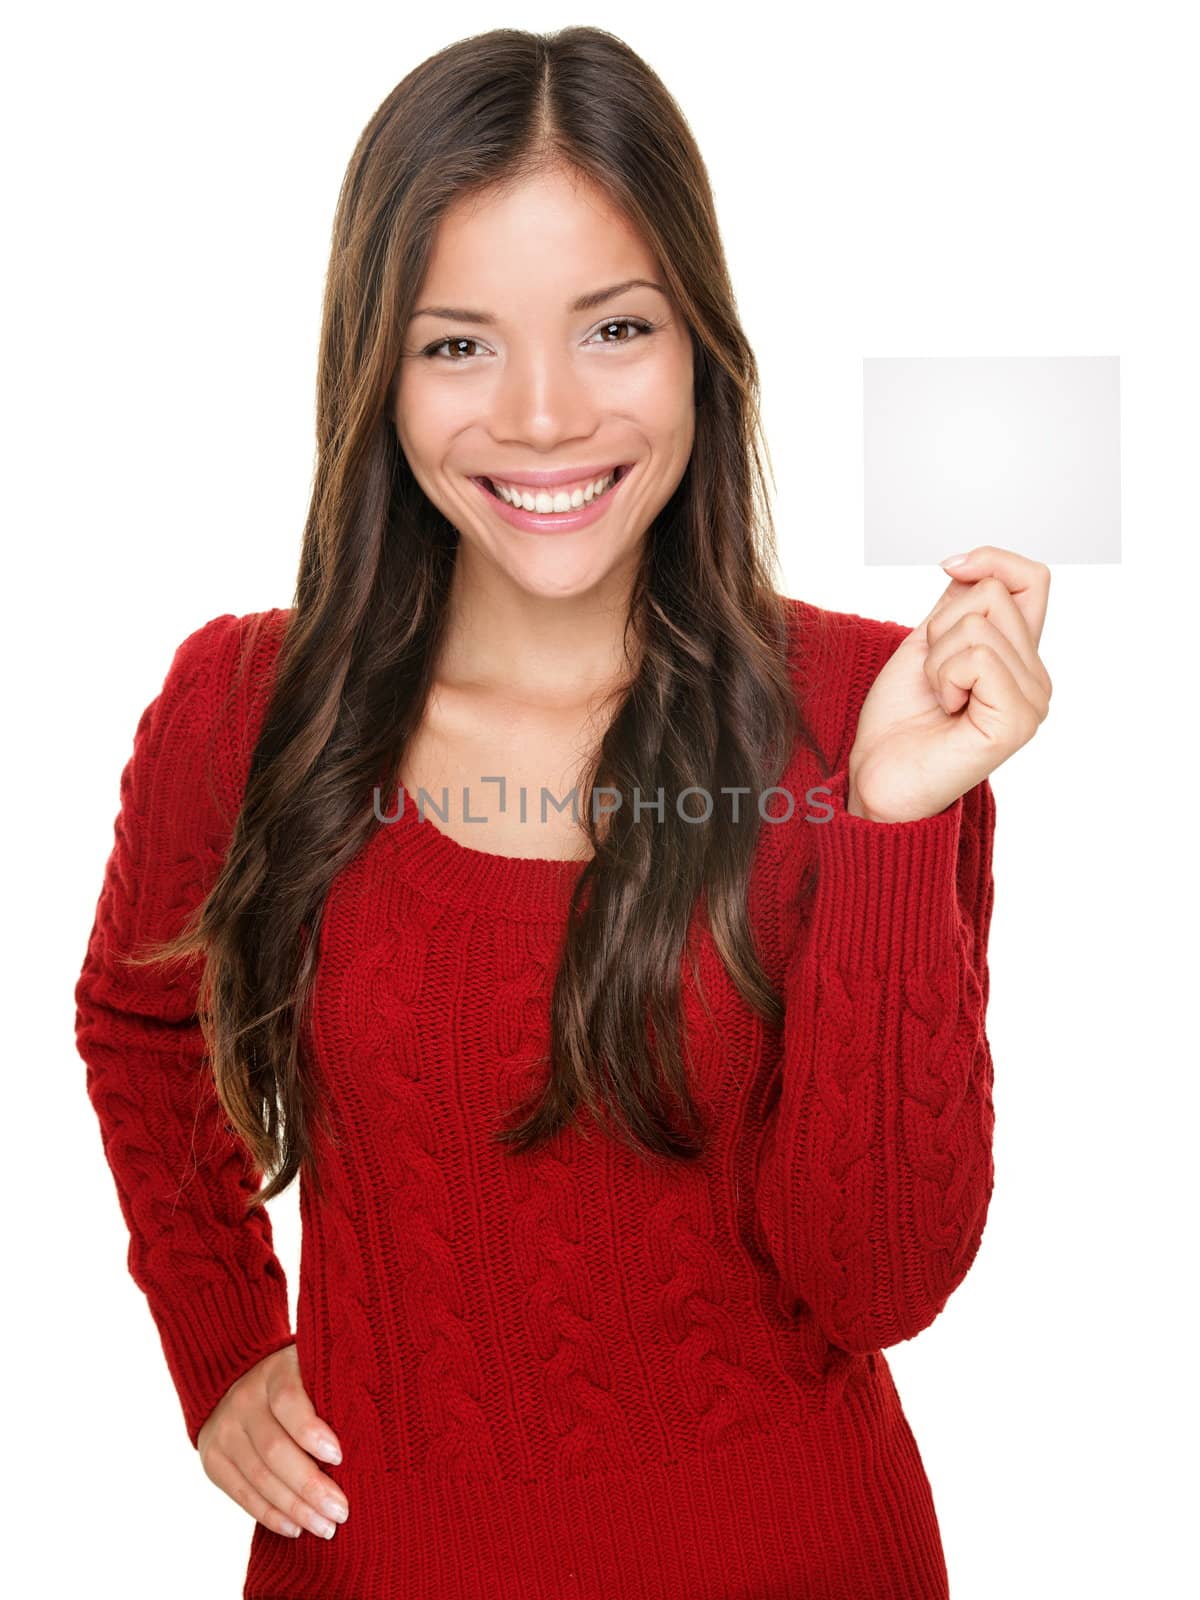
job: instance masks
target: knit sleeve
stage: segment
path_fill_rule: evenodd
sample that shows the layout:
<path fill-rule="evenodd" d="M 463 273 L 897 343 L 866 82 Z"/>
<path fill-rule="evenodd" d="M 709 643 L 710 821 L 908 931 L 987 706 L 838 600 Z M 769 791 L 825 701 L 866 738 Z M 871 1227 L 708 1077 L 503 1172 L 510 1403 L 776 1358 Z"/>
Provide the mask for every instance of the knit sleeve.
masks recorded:
<path fill-rule="evenodd" d="M 228 778 L 239 741 L 221 719 L 239 653 L 240 619 L 226 615 L 214 619 L 187 637 L 176 651 L 161 691 L 141 715 L 120 781 L 120 808 L 82 970 L 75 988 L 77 1046 L 130 1240 L 127 1267 L 148 1300 L 193 1447 L 206 1418 L 232 1383 L 259 1360 L 292 1341 L 285 1276 L 274 1251 L 270 1221 L 262 1208 L 244 1219 L 244 1204 L 263 1178 L 233 1135 L 217 1098 L 196 1012 L 201 962 L 129 968 L 121 959 L 147 942 L 174 936 L 210 889 L 225 856 L 236 799 Z"/>
<path fill-rule="evenodd" d="M 991 863 L 995 805 L 986 779 L 934 816 L 889 825 L 846 813 L 848 772 L 844 764 L 827 782 L 833 817 L 809 823 L 817 885 L 796 925 L 786 966 L 781 1091 L 761 1145 L 755 1195 L 758 1216 L 787 1294 L 806 1303 L 830 1343 L 863 1354 L 914 1337 L 935 1319 L 970 1267 L 980 1244 L 993 1185 L 992 1063 L 984 1026 L 988 994 L 987 941 L 993 898 Z"/>

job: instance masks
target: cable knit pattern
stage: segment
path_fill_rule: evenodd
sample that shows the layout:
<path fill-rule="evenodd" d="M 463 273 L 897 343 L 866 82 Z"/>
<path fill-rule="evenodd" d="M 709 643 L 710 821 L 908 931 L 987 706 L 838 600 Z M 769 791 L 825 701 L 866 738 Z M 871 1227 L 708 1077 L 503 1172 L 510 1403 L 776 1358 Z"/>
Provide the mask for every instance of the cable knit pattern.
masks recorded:
<path fill-rule="evenodd" d="M 930 1485 L 882 1353 L 937 1317 L 978 1252 L 992 1187 L 992 1068 L 984 1029 L 994 801 L 986 782 L 931 819 L 878 825 L 845 813 L 846 760 L 864 696 L 906 628 L 790 601 L 792 665 L 820 751 L 797 750 L 783 778 L 793 813 L 762 828 L 748 898 L 763 968 L 786 1000 L 783 1026 L 766 1025 L 732 988 L 698 906 L 692 939 L 703 995 L 682 963 L 684 1040 L 690 1078 L 710 1135 L 704 1160 L 690 1167 L 635 1155 L 589 1118 L 523 1158 L 493 1140 L 545 1074 L 551 990 L 579 862 L 505 858 L 458 844 L 407 801 L 331 885 L 304 1054 L 329 1118 L 331 1137 L 314 1129 L 325 1197 L 301 1179 L 302 1250 L 296 1336 L 301 1375 L 318 1411 L 340 1435 L 350 1518 L 331 1541 L 283 1538 L 254 1523 L 243 1600 L 497 1600 L 612 1600 L 946 1600 L 947 1576 Z M 220 869 L 288 612 L 217 618 L 185 639 L 136 732 L 96 919 L 76 993 L 78 1042 L 130 1239 L 130 1270 L 150 1301 L 191 1441 L 231 1381 L 289 1339 L 284 1282 L 265 1215 L 241 1221 L 241 1201 L 260 1177 L 238 1153 L 215 1099 L 195 1017 L 198 975 L 124 970 L 119 956 L 138 939 L 174 931 Z"/>
<path fill-rule="evenodd" d="M 137 722 L 133 752 L 122 771 L 114 840 L 76 994 L 76 1036 L 130 1239 L 128 1270 L 149 1301 L 193 1443 L 206 1416 L 235 1379 L 261 1358 L 291 1341 L 285 1277 L 274 1252 L 270 1221 L 262 1211 L 244 1225 L 240 1220 L 246 1197 L 262 1184 L 231 1135 L 203 1067 L 205 1050 L 195 1010 L 199 971 L 131 969 L 121 959 L 144 942 L 175 936 L 217 875 L 230 835 L 222 820 L 231 796 L 220 785 L 240 756 L 228 722 L 218 725 L 213 714 L 233 684 L 243 635 L 237 618 L 227 614 L 193 633 L 177 649 L 164 688 Z"/>
<path fill-rule="evenodd" d="M 835 817 L 817 828 L 818 887 L 810 922 L 800 927 L 787 969 L 782 1103 L 766 1139 L 759 1186 L 760 1214 L 786 1287 L 809 1304 L 830 1342 L 863 1354 L 911 1338 L 932 1322 L 968 1269 L 979 1246 L 993 1184 L 991 1058 L 983 1028 L 986 936 L 991 909 L 990 874 L 980 881 L 981 836 L 992 833 L 994 806 L 990 783 L 982 783 L 931 819 L 882 826 L 845 813 L 847 774 L 843 768 L 829 784 Z M 959 872 L 959 843 L 963 830 L 971 842 Z"/>
<path fill-rule="evenodd" d="M 547 1424 L 555 1436 L 550 1470 L 570 1477 L 615 1467 L 637 1452 L 628 1417 L 613 1386 L 612 1367 L 596 1302 L 597 1286 L 589 1272 L 576 1144 L 559 1138 L 536 1165 L 514 1159 L 498 1165 L 496 1205 L 508 1222 L 515 1275 L 522 1287 L 528 1343 L 538 1363 Z M 548 1015 L 554 951 L 546 930 L 527 923 L 497 942 L 489 918 L 487 956 L 497 972 L 493 1085 L 480 1084 L 480 1108 L 497 1127 L 526 1099 L 537 1078 L 533 1057 L 546 1055 L 549 1045 Z"/>

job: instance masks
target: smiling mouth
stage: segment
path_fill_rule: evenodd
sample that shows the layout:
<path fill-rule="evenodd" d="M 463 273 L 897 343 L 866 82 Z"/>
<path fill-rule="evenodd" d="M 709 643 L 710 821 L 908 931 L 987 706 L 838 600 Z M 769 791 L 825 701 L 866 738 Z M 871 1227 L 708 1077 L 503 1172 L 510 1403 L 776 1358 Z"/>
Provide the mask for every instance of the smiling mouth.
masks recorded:
<path fill-rule="evenodd" d="M 612 481 L 601 494 L 583 502 L 582 506 L 574 509 L 581 509 L 602 499 L 617 486 L 630 469 L 631 464 L 620 464 L 613 469 Z M 492 496 L 496 498 L 503 504 L 511 506 L 511 501 L 507 501 L 499 494 L 493 481 L 488 476 L 481 476 L 478 480 Z M 552 489 L 545 490 L 532 485 L 527 488 L 527 492 L 535 496 L 540 493 L 547 493 L 552 496 L 556 491 Z"/>

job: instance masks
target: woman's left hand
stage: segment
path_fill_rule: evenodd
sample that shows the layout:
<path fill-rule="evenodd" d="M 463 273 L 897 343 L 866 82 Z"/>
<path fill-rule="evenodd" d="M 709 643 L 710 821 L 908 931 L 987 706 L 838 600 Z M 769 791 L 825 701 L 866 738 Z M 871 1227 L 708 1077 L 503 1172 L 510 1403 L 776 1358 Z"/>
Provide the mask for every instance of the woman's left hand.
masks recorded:
<path fill-rule="evenodd" d="M 1034 736 L 1048 712 L 1053 685 L 1037 651 L 1045 616 L 1051 573 L 1047 566 L 1002 548 L 982 545 L 952 571 L 952 581 L 928 615 L 895 650 L 873 684 L 862 707 L 848 763 L 847 811 L 872 821 L 897 822 L 934 816 L 984 779 Z"/>

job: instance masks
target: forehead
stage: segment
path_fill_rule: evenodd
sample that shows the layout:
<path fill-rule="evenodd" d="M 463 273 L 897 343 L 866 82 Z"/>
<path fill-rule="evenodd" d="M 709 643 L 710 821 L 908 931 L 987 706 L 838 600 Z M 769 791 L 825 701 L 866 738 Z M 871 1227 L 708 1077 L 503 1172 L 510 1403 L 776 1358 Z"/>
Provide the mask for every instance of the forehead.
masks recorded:
<path fill-rule="evenodd" d="M 435 231 L 428 268 L 416 303 L 439 302 L 484 307 L 502 316 L 511 307 L 526 316 L 532 307 L 559 316 L 577 296 L 600 285 L 640 277 L 661 281 L 657 262 L 650 247 L 604 190 L 583 176 L 555 169 L 457 200 L 442 217 Z"/>

